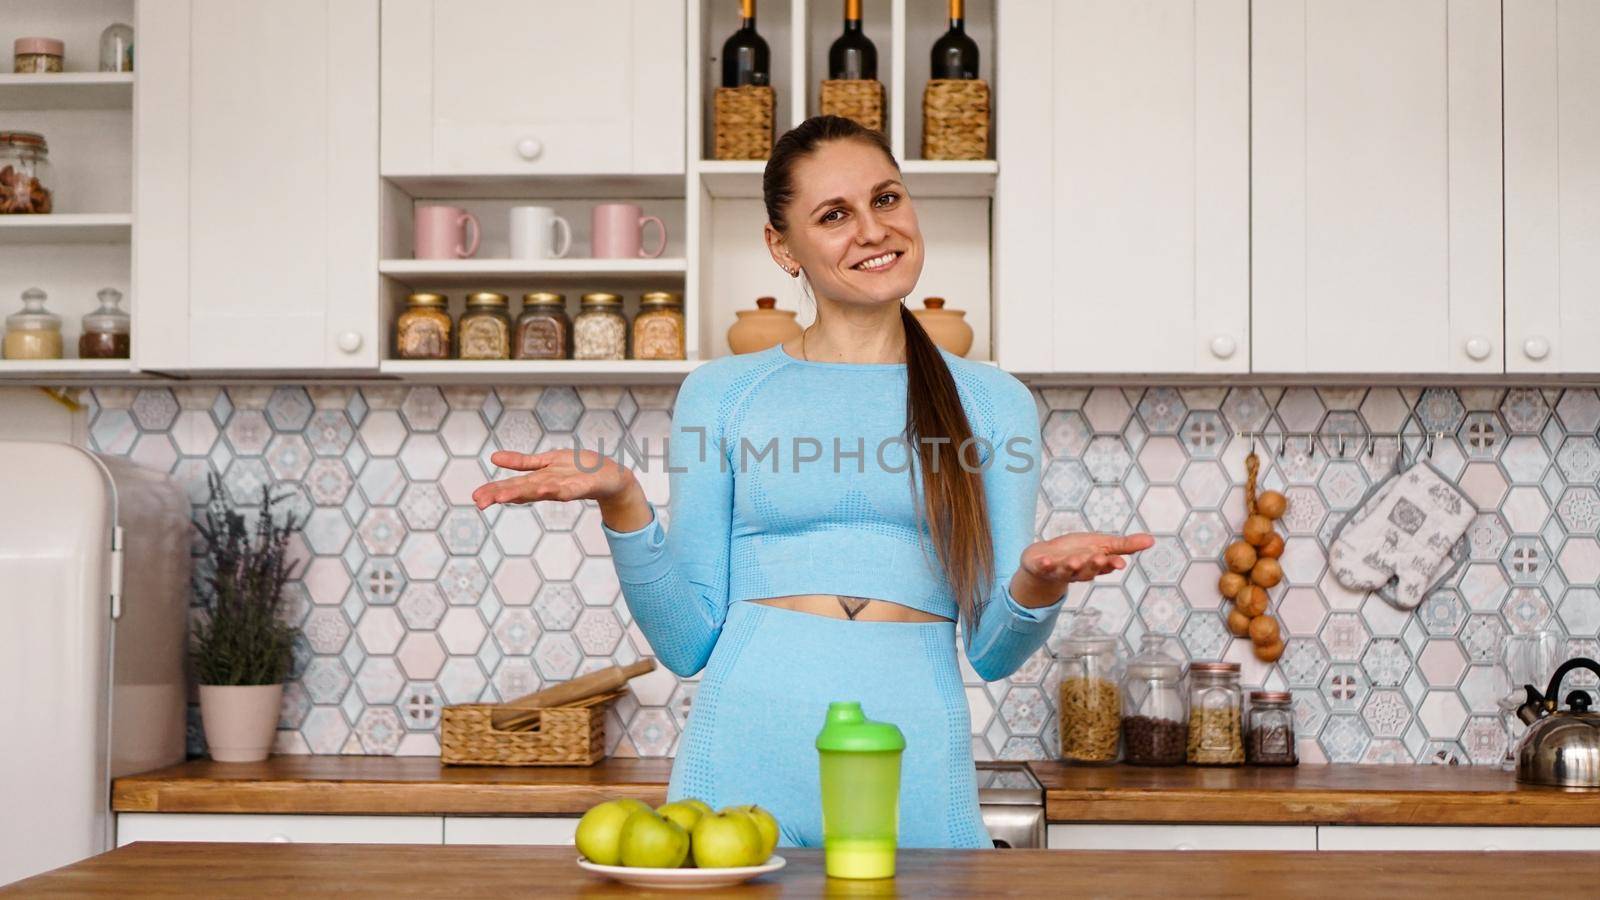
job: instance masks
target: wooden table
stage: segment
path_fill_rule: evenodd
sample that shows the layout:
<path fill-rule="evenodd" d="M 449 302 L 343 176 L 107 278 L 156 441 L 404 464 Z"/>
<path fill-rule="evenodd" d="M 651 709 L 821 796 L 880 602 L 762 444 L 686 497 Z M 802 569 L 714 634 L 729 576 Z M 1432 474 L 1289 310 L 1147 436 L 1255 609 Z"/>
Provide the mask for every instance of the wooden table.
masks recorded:
<path fill-rule="evenodd" d="M 893 880 L 863 882 L 826 879 L 820 849 L 784 849 L 785 869 L 721 892 L 694 892 L 693 896 L 795 897 L 841 896 L 974 897 L 1096 896 L 1101 897 L 1451 897 L 1503 897 L 1512 892 L 1529 897 L 1592 896 L 1594 871 L 1600 870 L 1600 853 L 1523 853 L 1515 854 L 1264 852 L 1090 852 L 1031 850 L 901 850 Z M 580 870 L 572 848 L 521 847 L 138 843 L 0 889 L 0 895 L 33 896 L 59 895 L 252 897 L 281 896 L 535 896 L 542 898 L 643 895 L 640 891 Z M 653 896 L 687 896 L 671 892 Z"/>

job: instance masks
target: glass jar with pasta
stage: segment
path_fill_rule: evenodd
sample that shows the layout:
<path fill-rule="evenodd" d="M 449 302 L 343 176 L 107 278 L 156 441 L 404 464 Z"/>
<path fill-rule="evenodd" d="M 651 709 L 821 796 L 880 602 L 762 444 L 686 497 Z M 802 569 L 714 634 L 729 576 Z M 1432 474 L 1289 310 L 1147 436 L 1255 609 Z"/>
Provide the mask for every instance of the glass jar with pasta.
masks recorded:
<path fill-rule="evenodd" d="M 1060 681 L 1058 692 L 1058 730 L 1061 760 L 1077 764 L 1110 764 L 1118 761 L 1121 730 L 1121 693 L 1122 661 L 1118 639 L 1100 629 L 1098 610 L 1087 609 L 1077 615 L 1072 627 L 1055 656 L 1059 667 Z"/>

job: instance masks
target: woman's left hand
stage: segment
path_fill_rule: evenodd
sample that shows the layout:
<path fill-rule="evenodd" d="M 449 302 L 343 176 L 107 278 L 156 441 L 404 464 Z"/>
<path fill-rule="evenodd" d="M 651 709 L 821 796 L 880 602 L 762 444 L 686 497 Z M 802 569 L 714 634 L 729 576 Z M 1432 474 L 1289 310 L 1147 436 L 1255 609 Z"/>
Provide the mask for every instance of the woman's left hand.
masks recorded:
<path fill-rule="evenodd" d="M 1036 542 L 1024 550 L 1022 557 L 1022 567 L 1030 574 L 1042 580 L 1063 583 L 1085 581 L 1127 567 L 1127 556 L 1149 548 L 1154 545 L 1154 537 L 1147 533 L 1138 533 L 1126 536 L 1097 533 L 1070 533 L 1045 541 Z"/>

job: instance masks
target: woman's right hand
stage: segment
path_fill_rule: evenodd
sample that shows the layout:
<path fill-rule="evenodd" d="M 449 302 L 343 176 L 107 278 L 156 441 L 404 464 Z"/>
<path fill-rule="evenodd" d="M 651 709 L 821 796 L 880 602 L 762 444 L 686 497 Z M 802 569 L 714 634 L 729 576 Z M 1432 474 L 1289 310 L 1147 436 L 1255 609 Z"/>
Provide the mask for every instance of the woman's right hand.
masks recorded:
<path fill-rule="evenodd" d="M 518 504 L 546 500 L 564 501 L 590 499 L 604 502 L 620 497 L 636 483 L 634 473 L 613 459 L 590 450 L 559 448 L 535 454 L 524 454 L 511 451 L 496 451 L 489 460 L 499 467 L 530 473 L 484 484 L 474 491 L 473 499 L 480 510 L 498 503 Z"/>

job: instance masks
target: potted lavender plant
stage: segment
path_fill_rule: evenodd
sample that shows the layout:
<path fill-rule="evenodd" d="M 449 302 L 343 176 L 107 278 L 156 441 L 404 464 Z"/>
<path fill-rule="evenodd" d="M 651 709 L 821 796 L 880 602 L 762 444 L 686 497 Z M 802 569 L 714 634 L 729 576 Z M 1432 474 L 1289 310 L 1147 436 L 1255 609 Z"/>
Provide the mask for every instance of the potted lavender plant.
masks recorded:
<path fill-rule="evenodd" d="M 199 683 L 202 723 L 211 758 L 225 762 L 246 762 L 264 760 L 270 751 L 280 713 L 283 684 L 292 664 L 292 643 L 298 629 L 282 619 L 283 589 L 296 567 L 288 558 L 290 537 L 304 527 L 305 520 L 287 512 L 280 523 L 273 509 L 284 502 L 263 485 L 260 512 L 253 528 L 242 514 L 228 505 L 219 478 L 210 476 L 210 494 L 202 520 L 194 524 L 203 540 L 204 553 L 196 568 L 195 587 L 202 613 L 194 624 L 193 662 Z"/>

